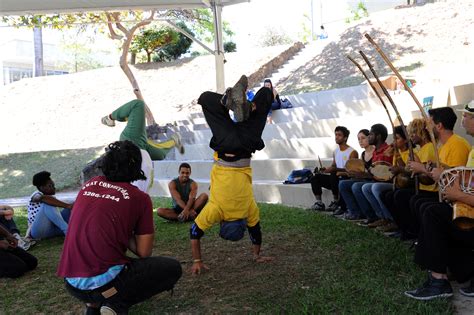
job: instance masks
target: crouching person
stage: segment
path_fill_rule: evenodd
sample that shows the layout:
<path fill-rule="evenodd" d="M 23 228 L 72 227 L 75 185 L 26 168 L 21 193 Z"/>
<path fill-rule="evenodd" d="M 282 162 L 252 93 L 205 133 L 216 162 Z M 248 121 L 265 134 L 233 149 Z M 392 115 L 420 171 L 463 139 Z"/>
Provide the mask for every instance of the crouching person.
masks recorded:
<path fill-rule="evenodd" d="M 78 195 L 70 221 L 57 273 L 59 277 L 64 277 L 67 292 L 87 304 L 86 314 L 102 313 L 113 314 L 126 314 L 131 306 L 146 300 L 163 291 L 172 289 L 182 274 L 180 263 L 174 259 L 166 257 L 152 257 L 154 234 L 152 204 L 150 196 L 129 183 L 141 179 L 146 179 L 141 168 L 142 159 L 139 148 L 130 141 L 119 141 L 109 145 L 102 164 L 102 170 L 105 176 L 97 176 L 85 183 Z M 126 255 L 128 249 L 139 258 L 131 258 Z"/>

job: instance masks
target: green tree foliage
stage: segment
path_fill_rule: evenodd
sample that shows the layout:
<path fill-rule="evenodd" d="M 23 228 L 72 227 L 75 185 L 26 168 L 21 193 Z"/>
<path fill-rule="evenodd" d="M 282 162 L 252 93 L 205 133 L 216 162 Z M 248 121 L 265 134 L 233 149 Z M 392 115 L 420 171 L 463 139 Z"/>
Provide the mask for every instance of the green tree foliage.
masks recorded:
<path fill-rule="evenodd" d="M 193 18 L 197 23 L 192 24 L 192 27 L 197 37 L 203 40 L 208 43 L 213 42 L 214 30 L 213 18 L 212 13 L 210 9 L 194 9 L 193 12 Z M 234 33 L 230 28 L 229 22 L 223 21 L 223 38 L 225 42 L 227 39 L 233 37 Z"/>
<path fill-rule="evenodd" d="M 147 56 L 147 63 L 151 62 L 151 57 L 154 52 L 163 47 L 167 45 L 175 44 L 178 40 L 179 36 L 177 32 L 169 27 L 153 27 L 143 30 L 133 38 L 130 49 L 131 52 L 140 53 L 138 52 L 144 51 Z"/>
<path fill-rule="evenodd" d="M 292 40 L 286 33 L 282 28 L 277 29 L 277 28 L 270 27 L 266 29 L 259 42 L 262 47 L 274 46 L 279 45 L 283 45 L 292 43 Z"/>
<path fill-rule="evenodd" d="M 178 32 L 177 33 L 177 40 L 174 42 L 164 46 L 159 49 L 153 57 L 153 61 L 160 62 L 165 62 L 175 60 L 179 58 L 182 55 L 188 52 L 189 49 L 192 44 L 192 40 L 183 34 Z M 195 36 L 194 32 L 183 22 L 178 22 L 177 24 L 180 28 L 188 33 L 193 36 Z"/>
<path fill-rule="evenodd" d="M 86 36 L 79 29 L 72 32 L 65 32 L 60 43 L 60 47 L 66 56 L 67 62 L 62 66 L 66 68 L 71 72 L 77 72 L 89 70 L 103 67 L 103 65 L 96 57 L 97 50 L 94 49 L 95 39 L 94 33 L 90 33 Z"/>
<path fill-rule="evenodd" d="M 231 52 L 235 52 L 237 51 L 237 47 L 236 43 L 235 43 L 231 41 L 227 41 L 229 42 L 225 42 L 223 46 L 224 46 L 224 51 L 228 53 Z"/>
<path fill-rule="evenodd" d="M 364 2 L 363 1 L 359 1 L 355 7 L 356 8 L 350 8 L 350 17 L 346 18 L 346 23 L 350 23 L 352 21 L 356 21 L 361 19 L 364 17 L 368 17 L 369 14 L 366 6 Z"/>

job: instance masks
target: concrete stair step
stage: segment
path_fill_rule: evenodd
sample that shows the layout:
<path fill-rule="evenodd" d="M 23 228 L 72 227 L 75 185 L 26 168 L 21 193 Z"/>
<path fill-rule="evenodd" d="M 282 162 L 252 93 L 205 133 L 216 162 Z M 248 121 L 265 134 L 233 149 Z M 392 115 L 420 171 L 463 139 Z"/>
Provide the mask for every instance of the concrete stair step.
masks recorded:
<path fill-rule="evenodd" d="M 318 154 L 322 158 L 327 157 L 331 157 L 334 149 L 334 141 L 333 137 L 321 137 L 317 138 L 305 138 L 299 139 L 295 138 L 291 139 L 274 139 L 265 142 L 265 147 L 263 150 L 255 152 L 252 159 L 264 159 L 287 158 L 317 158 Z M 211 160 L 213 155 L 213 150 L 206 144 L 194 144 L 186 147 L 186 151 L 183 155 L 178 154 L 175 156 L 176 160 L 182 161 L 191 160 Z"/>
<path fill-rule="evenodd" d="M 316 201 L 312 192 L 310 184 L 304 184 L 288 185 L 284 184 L 280 181 L 253 181 L 253 186 L 254 196 L 257 202 L 280 204 L 297 207 L 308 208 Z M 170 197 L 168 186 L 169 180 L 167 179 L 162 179 L 158 180 L 155 180 L 153 186 L 150 191 L 151 196 Z M 198 194 L 205 192 L 209 194 L 210 179 L 193 179 L 198 185 Z M 329 190 L 323 189 L 322 199 L 327 205 L 332 199 L 332 194 Z"/>
<path fill-rule="evenodd" d="M 320 164 L 317 159 L 288 159 L 252 160 L 251 164 L 253 173 L 252 174 L 253 180 L 265 180 L 284 181 L 292 170 L 306 168 L 313 169 Z M 179 165 L 183 162 L 179 161 L 162 160 L 164 161 L 154 161 L 154 168 L 155 180 L 165 179 L 169 180 L 178 176 Z M 192 171 L 191 178 L 208 178 L 212 168 L 214 161 L 210 160 L 190 160 L 185 162 L 190 164 Z M 321 160 L 324 166 L 328 166 L 332 163 L 332 158 L 322 158 Z"/>

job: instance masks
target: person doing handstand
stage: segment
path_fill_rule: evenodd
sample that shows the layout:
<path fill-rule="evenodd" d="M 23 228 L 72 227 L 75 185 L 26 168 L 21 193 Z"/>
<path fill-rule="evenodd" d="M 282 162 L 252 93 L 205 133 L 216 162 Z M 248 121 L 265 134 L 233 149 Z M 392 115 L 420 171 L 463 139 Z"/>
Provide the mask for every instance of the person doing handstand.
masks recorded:
<path fill-rule="evenodd" d="M 212 132 L 210 146 L 216 153 L 215 161 L 211 171 L 210 192 L 209 201 L 197 217 L 190 230 L 193 264 L 191 269 L 193 274 L 199 274 L 204 269 L 209 269 L 203 262 L 201 252 L 200 240 L 206 230 L 218 223 L 220 224 L 220 236 L 226 240 L 235 241 L 241 240 L 247 227 L 253 247 L 253 254 L 255 262 L 266 262 L 273 258 L 260 256 L 262 237 L 260 222 L 259 209 L 254 199 L 252 187 L 252 170 L 250 166 L 251 154 L 264 148 L 264 143 L 261 138 L 266 122 L 267 115 L 274 97 L 270 89 L 262 87 L 256 94 L 251 103 L 248 118 L 236 123 L 231 120 L 223 95 L 211 92 L 205 92 L 199 96 L 198 102 L 202 107 L 205 118 Z M 247 78 L 243 76 L 235 86 L 225 94 L 243 96 L 240 100 L 236 97 L 232 98 L 234 108 L 241 106 L 248 106 L 245 95 L 247 87 Z"/>

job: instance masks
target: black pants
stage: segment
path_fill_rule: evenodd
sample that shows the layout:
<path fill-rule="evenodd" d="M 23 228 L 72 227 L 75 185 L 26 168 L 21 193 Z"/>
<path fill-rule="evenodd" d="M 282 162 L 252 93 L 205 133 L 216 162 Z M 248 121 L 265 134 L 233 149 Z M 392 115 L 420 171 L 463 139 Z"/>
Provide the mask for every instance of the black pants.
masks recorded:
<path fill-rule="evenodd" d="M 411 197 L 409 203 L 409 210 L 410 208 L 412 218 L 410 222 L 411 224 L 410 228 L 411 232 L 418 236 L 420 230 L 422 217 L 427 205 L 431 203 L 435 203 L 435 204 L 439 203 L 439 196 L 438 192 L 425 192 L 417 194 Z"/>
<path fill-rule="evenodd" d="M 338 204 L 345 209 L 346 207 L 345 203 L 343 198 L 339 198 L 339 181 L 343 179 L 347 179 L 347 177 L 341 177 L 336 175 L 336 173 L 324 174 L 326 173 L 317 173 L 312 177 L 311 181 L 311 185 L 312 191 L 315 196 L 322 196 L 322 188 L 330 189 L 333 195 L 334 200 L 338 200 Z"/>
<path fill-rule="evenodd" d="M 7 220 L 3 217 L 5 216 L 0 216 L 0 225 L 1 225 L 5 228 L 12 234 L 16 233 L 20 234 L 20 232 L 16 225 L 16 224 L 13 218 L 11 220 Z"/>
<path fill-rule="evenodd" d="M 198 102 L 202 107 L 205 118 L 211 130 L 213 135 L 210 142 L 210 147 L 219 153 L 228 153 L 237 155 L 237 158 L 248 158 L 257 150 L 263 149 L 265 145 L 261 138 L 266 122 L 266 117 L 271 105 L 271 91 L 267 88 L 262 88 L 257 93 L 254 98 L 256 105 L 256 110 L 252 111 L 248 119 L 244 121 L 235 123 L 229 116 L 229 112 L 220 102 L 222 95 L 212 92 L 205 92 L 200 95 Z"/>
<path fill-rule="evenodd" d="M 11 278 L 16 278 L 22 276 L 26 272 L 32 270 L 36 268 L 38 263 L 36 258 L 22 249 L 17 247 L 18 248 L 3 250 L 0 249 L 0 278 L 4 277 Z"/>
<path fill-rule="evenodd" d="M 445 203 L 430 203 L 425 205 L 422 213 L 421 226 L 415 256 L 415 262 L 423 268 L 439 273 L 446 273 L 448 268 L 458 282 L 463 282 L 474 277 L 474 256 L 473 252 L 474 246 L 474 231 L 463 231 L 459 229 L 453 224 L 452 217 L 452 207 Z"/>
<path fill-rule="evenodd" d="M 142 302 L 159 293 L 168 290 L 172 290 L 175 284 L 182 275 L 182 269 L 180 264 L 177 260 L 166 257 L 147 257 L 149 258 L 134 259 L 128 264 L 124 268 L 115 279 L 103 286 L 93 290 L 80 290 L 73 287 L 65 280 L 66 288 L 71 295 L 86 303 L 96 303 L 109 306 L 120 313 L 127 313 L 129 308 L 133 305 Z M 107 296 L 111 294 L 117 291 L 114 295 Z"/>

